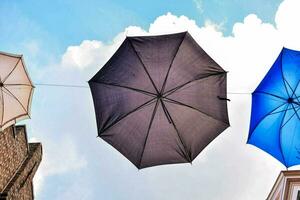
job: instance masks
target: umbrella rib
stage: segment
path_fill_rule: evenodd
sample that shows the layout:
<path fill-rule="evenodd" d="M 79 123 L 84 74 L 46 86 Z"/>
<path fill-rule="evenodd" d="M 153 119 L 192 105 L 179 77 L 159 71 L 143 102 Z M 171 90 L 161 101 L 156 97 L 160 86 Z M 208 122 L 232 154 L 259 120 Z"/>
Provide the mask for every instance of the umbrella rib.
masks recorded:
<path fill-rule="evenodd" d="M 162 100 L 161 98 L 160 101 L 162 105 L 163 110 L 166 117 L 169 122 L 170 124 L 171 122 L 170 115 L 167 109 Z"/>
<path fill-rule="evenodd" d="M 22 103 L 21 103 L 17 97 L 14 97 L 16 96 L 7 89 L 8 88 L 3 87 L 3 89 L 4 89 L 8 92 L 3 91 L 5 90 L 2 91 L 9 95 L 17 101 L 21 106 L 26 113 L 28 113 L 26 109 Z"/>
<path fill-rule="evenodd" d="M 203 77 L 197 78 L 186 82 L 172 89 L 171 89 L 164 93 L 165 96 L 168 96 L 175 92 L 179 89 L 195 81 L 196 81 L 208 78 L 212 76 L 216 76 L 225 74 L 228 72 L 217 72 L 219 73 L 210 74 Z"/>
<path fill-rule="evenodd" d="M 29 86 L 34 87 L 32 85 L 28 84 L 3 84 L 6 86 Z"/>
<path fill-rule="evenodd" d="M 29 118 L 31 118 L 30 115 L 30 111 L 32 98 L 34 89 L 34 85 L 33 87 L 31 87 L 30 91 L 30 95 L 27 102 L 27 114 Z"/>
<path fill-rule="evenodd" d="M 175 124 L 171 116 L 166 107 L 165 106 L 166 111 L 168 114 L 170 118 L 171 123 L 173 126 L 176 132 L 180 142 L 184 150 L 183 149 L 183 153 L 188 162 L 192 162 L 192 159 L 190 153 L 187 152 L 189 152 L 183 142 L 183 140 L 181 136 L 180 137 L 180 133 Z M 161 100 L 162 104 L 164 104 L 163 101 L 162 102 Z"/>
<path fill-rule="evenodd" d="M 110 83 L 100 82 L 96 81 L 92 81 L 92 83 L 96 83 L 100 84 L 113 86 L 123 88 L 130 90 L 134 90 L 133 91 L 141 93 L 152 97 L 156 97 L 157 95 L 153 93 L 146 91 L 135 88 L 130 87 L 126 86 L 118 85 L 120 84 Z"/>
<path fill-rule="evenodd" d="M 292 110 L 294 108 L 288 108 L 283 110 L 275 112 L 274 112 L 268 115 L 270 115 L 277 114 L 285 111 Z"/>
<path fill-rule="evenodd" d="M 261 91 L 256 91 L 252 94 L 258 94 L 256 93 L 263 94 L 264 94 L 272 96 L 282 100 L 286 101 L 286 99 L 277 95 L 272 94 L 267 92 Z"/>
<path fill-rule="evenodd" d="M 296 133 L 295 135 L 296 131 L 295 130 L 295 125 L 294 128 L 292 132 L 293 132 L 293 139 L 291 141 L 290 146 L 293 146 Z M 291 149 L 290 147 L 287 156 L 288 154 L 288 159 L 289 161 Z M 295 148 L 298 154 L 299 155 L 300 153 L 299 149 L 296 147 Z M 299 158 L 299 156 L 297 156 L 296 157 L 298 160 Z"/>
<path fill-rule="evenodd" d="M 177 101 L 176 100 L 165 97 L 164 99 L 169 102 L 175 104 L 187 107 L 199 112 L 202 114 L 203 114 L 209 117 L 210 118 L 211 118 L 224 124 L 228 125 L 230 125 L 226 122 L 221 121 L 223 120 L 217 119 L 214 117 L 210 115 L 209 114 L 202 111 L 192 106 L 185 104 L 181 102 Z"/>
<path fill-rule="evenodd" d="M 297 97 L 293 98 L 297 101 L 294 101 L 295 104 L 300 106 L 300 104 L 299 97 Z"/>
<path fill-rule="evenodd" d="M 3 127 L 9 123 L 13 121 L 14 121 L 15 124 L 21 117 L 28 116 L 28 114 L 26 113 L 24 114 L 23 114 L 10 118 L 12 119 L 6 120 L 7 121 L 0 126 Z"/>
<path fill-rule="evenodd" d="M 295 101 L 296 105 L 300 106 L 300 103 L 298 98 L 300 97 L 297 97 L 295 98 L 297 102 L 296 103 Z"/>
<path fill-rule="evenodd" d="M 288 92 L 288 90 L 286 86 L 285 79 L 283 72 L 282 65 L 283 67 L 283 56 L 281 52 L 281 66 L 280 67 L 281 73 L 283 80 L 284 86 L 287 94 L 290 98 L 290 96 Z"/>
<path fill-rule="evenodd" d="M 176 57 L 183 42 L 186 37 L 186 33 L 188 32 L 186 32 L 180 44 L 179 45 L 177 50 L 171 62 L 166 75 L 164 80 L 163 85 L 160 92 L 162 94 L 164 90 L 169 74 L 170 71 L 172 66 L 173 66 L 173 63 Z"/>
<path fill-rule="evenodd" d="M 286 104 L 287 103 L 284 103 L 279 106 L 275 108 L 262 117 L 259 121 L 255 126 L 252 132 L 249 134 L 248 139 L 249 141 L 249 139 L 254 131 L 255 131 L 258 126 L 262 120 L 263 120 L 269 115 L 279 108 Z"/>
<path fill-rule="evenodd" d="M 300 118 L 297 112 L 295 107 L 294 106 L 292 102 L 293 111 L 294 110 L 299 120 L 300 120 Z"/>
<path fill-rule="evenodd" d="M 138 110 L 143 108 L 144 107 L 153 103 L 152 101 L 157 98 L 153 98 L 148 101 L 142 104 L 129 112 L 118 119 L 112 123 L 107 127 L 102 130 L 102 132 L 100 129 L 99 133 L 100 131 L 99 135 L 103 133 L 114 126 L 115 125 L 122 120 L 134 112 Z"/>
<path fill-rule="evenodd" d="M 287 111 L 288 110 L 286 110 L 283 116 L 280 124 L 279 133 L 280 134 L 279 137 L 279 147 L 283 160 L 285 166 L 287 167 L 287 166 L 284 156 L 282 148 L 281 144 L 282 145 L 281 135 L 282 137 L 282 124 L 286 115 Z"/>
<path fill-rule="evenodd" d="M 159 92 L 155 84 L 148 71 L 145 65 L 142 60 L 138 54 L 131 41 L 130 39 L 129 42 L 131 46 L 133 49 L 133 50 L 141 63 L 143 67 L 143 68 L 148 76 L 153 86 L 157 93 L 158 94 Z"/>
<path fill-rule="evenodd" d="M 298 98 L 296 98 L 297 102 L 294 101 L 293 103 L 299 106 L 300 106 L 300 102 L 299 102 Z"/>
<path fill-rule="evenodd" d="M 300 109 L 300 106 L 299 109 L 298 107 L 296 111 L 295 109 L 295 113 L 292 115 L 290 117 L 281 127 L 282 129 L 293 117 L 294 116 L 295 116 L 297 111 Z"/>
<path fill-rule="evenodd" d="M 141 164 L 144 153 L 146 145 L 150 131 L 154 118 L 155 115 L 157 110 L 158 104 L 158 100 L 157 98 L 155 106 L 152 113 L 149 125 L 147 131 L 146 137 L 144 142 L 141 154 L 139 161 L 139 164 L 138 166 L 140 169 L 141 165 Z"/>
<path fill-rule="evenodd" d="M 281 123 L 280 129 L 281 128 L 283 128 L 288 121 L 295 115 L 295 113 L 286 121 L 287 122 L 282 125 Z M 283 111 L 286 111 L 291 110 L 289 108 L 290 104 L 289 104 L 285 107 L 287 108 Z M 290 108 L 292 109 L 294 108 Z M 283 121 L 282 122 L 283 124 Z"/>
<path fill-rule="evenodd" d="M 2 114 L 1 123 L 1 127 L 3 125 L 4 111 L 5 110 L 4 107 L 4 98 L 3 89 L 1 88 L 2 102 L 1 101 L 2 105 Z"/>
<path fill-rule="evenodd" d="M 286 79 L 284 78 L 285 81 L 292 92 L 293 92 L 293 89 Z M 291 96 L 292 98 L 292 95 Z"/>
<path fill-rule="evenodd" d="M 294 90 L 293 91 L 292 95 L 291 96 L 293 97 L 295 93 L 295 92 L 297 89 L 299 85 L 300 81 L 300 80 L 299 80 Z"/>
<path fill-rule="evenodd" d="M 14 71 L 21 60 L 21 58 L 19 58 L 19 59 L 12 70 L 11 72 L 10 70 L 10 72 L 3 80 L 2 82 L 3 84 L 12 73 Z"/>

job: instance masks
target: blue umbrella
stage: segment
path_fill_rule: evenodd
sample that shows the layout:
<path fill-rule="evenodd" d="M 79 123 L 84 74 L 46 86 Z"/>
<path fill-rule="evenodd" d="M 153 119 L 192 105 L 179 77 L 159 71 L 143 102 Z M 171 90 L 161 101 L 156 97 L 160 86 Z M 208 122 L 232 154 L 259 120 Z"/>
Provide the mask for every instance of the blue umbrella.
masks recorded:
<path fill-rule="evenodd" d="M 286 48 L 283 48 L 280 54 L 267 74 L 252 94 L 252 106 L 250 127 L 248 140 L 247 143 L 251 144 L 263 150 L 268 153 L 288 167 L 300 164 L 300 51 L 291 50 Z"/>

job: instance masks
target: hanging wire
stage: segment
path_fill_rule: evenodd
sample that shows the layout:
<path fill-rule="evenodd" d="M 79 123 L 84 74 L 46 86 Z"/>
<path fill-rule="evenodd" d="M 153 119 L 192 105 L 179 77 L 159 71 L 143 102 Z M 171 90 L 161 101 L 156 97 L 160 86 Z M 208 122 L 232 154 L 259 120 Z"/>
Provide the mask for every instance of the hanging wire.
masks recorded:
<path fill-rule="evenodd" d="M 252 93 L 248 92 L 227 92 L 227 94 L 238 95 L 248 95 Z"/>
<path fill-rule="evenodd" d="M 66 87 L 71 88 L 69 87 L 76 88 L 89 88 L 88 86 L 80 85 L 73 85 L 59 84 L 55 84 L 41 83 L 36 83 L 33 85 L 39 86 L 43 86 L 58 87 Z"/>
<path fill-rule="evenodd" d="M 53 87 L 58 87 L 73 88 L 82 88 L 87 89 L 90 87 L 83 85 L 78 85 L 64 84 L 60 84 L 44 83 L 36 83 L 33 85 L 38 86 Z M 251 93 L 249 92 L 227 92 L 227 94 L 232 95 L 251 95 Z"/>

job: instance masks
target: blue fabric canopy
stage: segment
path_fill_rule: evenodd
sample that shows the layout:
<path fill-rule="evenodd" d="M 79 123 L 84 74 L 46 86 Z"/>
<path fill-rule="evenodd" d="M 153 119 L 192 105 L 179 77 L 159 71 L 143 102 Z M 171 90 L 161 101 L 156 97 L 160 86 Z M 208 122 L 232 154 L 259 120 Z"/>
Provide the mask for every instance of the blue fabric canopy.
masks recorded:
<path fill-rule="evenodd" d="M 250 127 L 248 140 L 247 143 L 254 145 L 268 153 L 288 167 L 300 164 L 300 83 L 300 51 L 291 50 L 286 48 L 283 48 L 280 54 L 271 68 L 260 84 L 252 94 L 252 106 Z"/>

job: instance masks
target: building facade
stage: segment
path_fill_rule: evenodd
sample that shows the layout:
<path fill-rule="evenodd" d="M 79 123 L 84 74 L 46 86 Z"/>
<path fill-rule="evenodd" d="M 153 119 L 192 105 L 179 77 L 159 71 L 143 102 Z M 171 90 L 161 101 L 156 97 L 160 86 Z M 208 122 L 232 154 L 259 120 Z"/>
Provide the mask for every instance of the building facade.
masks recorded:
<path fill-rule="evenodd" d="M 300 170 L 292 170 L 290 171 L 282 171 L 279 175 L 267 199 L 268 200 L 300 200 Z"/>
<path fill-rule="evenodd" d="M 33 186 L 32 181 L 35 174 L 41 161 L 42 157 L 42 147 L 41 143 L 28 143 L 26 130 L 26 126 L 10 126 L 0 133 L 0 200 L 30 200 L 34 199 Z"/>

